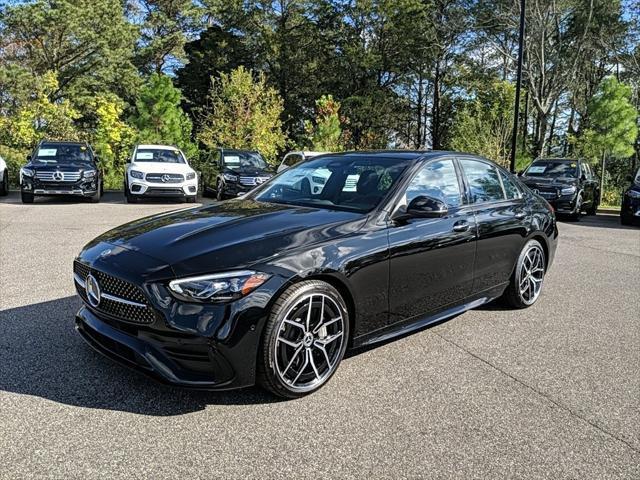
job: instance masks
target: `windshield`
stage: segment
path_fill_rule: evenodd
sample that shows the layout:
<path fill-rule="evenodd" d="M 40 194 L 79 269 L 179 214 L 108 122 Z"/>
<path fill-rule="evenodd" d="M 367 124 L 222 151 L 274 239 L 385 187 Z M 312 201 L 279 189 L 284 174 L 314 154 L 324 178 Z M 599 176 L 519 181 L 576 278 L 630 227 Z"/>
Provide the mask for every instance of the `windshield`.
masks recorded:
<path fill-rule="evenodd" d="M 184 156 L 180 150 L 176 149 L 145 148 L 143 149 L 137 149 L 135 156 L 135 162 L 148 162 L 171 163 L 186 163 Z"/>
<path fill-rule="evenodd" d="M 259 201 L 361 212 L 367 212 L 375 208 L 398 179 L 409 162 L 403 159 L 358 156 L 354 158 L 346 157 L 325 157 L 314 160 L 310 160 L 291 167 L 270 181 L 262 188 L 255 193 L 255 199 Z"/>
<path fill-rule="evenodd" d="M 259 153 L 253 152 L 230 152 L 228 153 L 224 153 L 224 166 L 232 169 L 237 168 L 243 168 L 250 167 L 262 169 L 266 169 L 267 165 L 266 163 Z"/>
<path fill-rule="evenodd" d="M 55 144 L 44 144 L 40 145 L 34 157 L 33 161 L 44 163 L 59 164 L 65 164 L 79 162 L 92 162 L 92 155 L 90 150 L 85 145 L 73 144 Z"/>
<path fill-rule="evenodd" d="M 528 167 L 524 174 L 525 176 L 544 177 L 572 177 L 577 178 L 578 174 L 578 167 L 576 161 L 540 160 L 536 161 Z"/>

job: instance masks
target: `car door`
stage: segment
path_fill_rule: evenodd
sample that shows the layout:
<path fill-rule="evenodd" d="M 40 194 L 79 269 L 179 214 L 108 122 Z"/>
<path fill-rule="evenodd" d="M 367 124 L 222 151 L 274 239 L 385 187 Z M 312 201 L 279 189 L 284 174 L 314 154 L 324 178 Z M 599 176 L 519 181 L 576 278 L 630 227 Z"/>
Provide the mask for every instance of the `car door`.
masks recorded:
<path fill-rule="evenodd" d="M 400 213 L 417 196 L 424 195 L 436 198 L 446 203 L 449 212 L 442 218 L 401 218 L 393 220 L 397 215 L 393 215 L 389 223 L 390 281 L 389 303 L 391 322 L 435 312 L 460 301 L 470 294 L 472 288 L 475 251 L 476 227 L 472 208 L 466 204 L 459 172 L 454 158 L 441 158 L 427 162 L 412 178 L 395 210 Z"/>
<path fill-rule="evenodd" d="M 482 159 L 474 157 L 461 157 L 459 161 L 467 187 L 469 198 L 474 210 L 477 227 L 477 245 L 474 269 L 473 293 L 477 294 L 506 283 L 509 279 L 528 232 L 528 212 L 525 200 L 518 186 L 512 179 L 511 174 Z"/>
<path fill-rule="evenodd" d="M 592 173 L 589 165 L 585 163 L 581 163 L 582 174 L 580 178 L 583 183 L 583 189 L 584 193 L 583 202 L 591 207 L 596 200 L 596 182 L 594 181 L 594 177 Z"/>

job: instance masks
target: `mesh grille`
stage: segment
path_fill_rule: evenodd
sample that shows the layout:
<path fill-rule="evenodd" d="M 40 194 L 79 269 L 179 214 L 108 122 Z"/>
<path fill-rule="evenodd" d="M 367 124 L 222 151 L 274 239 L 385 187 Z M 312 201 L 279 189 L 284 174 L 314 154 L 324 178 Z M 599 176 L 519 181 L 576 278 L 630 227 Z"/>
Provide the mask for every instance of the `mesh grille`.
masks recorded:
<path fill-rule="evenodd" d="M 126 321 L 145 324 L 152 323 L 156 318 L 156 314 L 154 310 L 148 303 L 144 294 L 139 287 L 118 278 L 96 270 L 75 260 L 74 265 L 74 272 L 85 281 L 90 272 L 97 280 L 103 294 L 109 294 L 128 301 L 144 304 L 144 307 L 129 304 L 108 299 L 103 297 L 96 309 L 113 317 Z M 77 289 L 82 299 L 87 303 L 86 293 L 82 287 L 77 284 Z"/>

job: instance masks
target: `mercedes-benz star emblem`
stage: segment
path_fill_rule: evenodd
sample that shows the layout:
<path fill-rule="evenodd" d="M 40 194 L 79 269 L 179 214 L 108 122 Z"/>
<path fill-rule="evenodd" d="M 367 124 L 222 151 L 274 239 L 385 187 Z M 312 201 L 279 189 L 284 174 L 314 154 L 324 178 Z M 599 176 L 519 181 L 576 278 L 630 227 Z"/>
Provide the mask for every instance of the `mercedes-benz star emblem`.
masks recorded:
<path fill-rule="evenodd" d="M 64 179 L 64 175 L 63 172 L 59 171 L 55 171 L 53 174 L 53 179 L 57 181 L 61 181 Z"/>
<path fill-rule="evenodd" d="M 165 183 L 170 181 L 170 176 L 167 174 L 163 174 L 161 177 L 161 181 Z"/>
<path fill-rule="evenodd" d="M 100 287 L 96 278 L 91 274 L 89 274 L 86 279 L 86 291 L 88 300 L 90 304 L 94 307 L 98 307 L 101 299 L 101 294 Z"/>
<path fill-rule="evenodd" d="M 111 254 L 112 253 L 112 249 L 109 248 L 104 250 L 98 255 L 102 258 L 103 258 Z"/>

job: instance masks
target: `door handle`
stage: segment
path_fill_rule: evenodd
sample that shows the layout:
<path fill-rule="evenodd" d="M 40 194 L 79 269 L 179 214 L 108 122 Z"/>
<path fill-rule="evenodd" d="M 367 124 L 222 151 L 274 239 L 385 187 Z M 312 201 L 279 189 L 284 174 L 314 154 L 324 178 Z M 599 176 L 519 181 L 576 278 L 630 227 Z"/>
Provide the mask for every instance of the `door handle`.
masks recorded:
<path fill-rule="evenodd" d="M 526 213 L 524 212 L 518 212 L 513 216 L 517 219 L 520 220 L 525 218 L 526 217 Z"/>
<path fill-rule="evenodd" d="M 460 222 L 456 222 L 453 226 L 453 231 L 456 232 L 464 232 L 469 230 L 470 226 L 468 222 L 464 221 L 458 221 Z"/>

